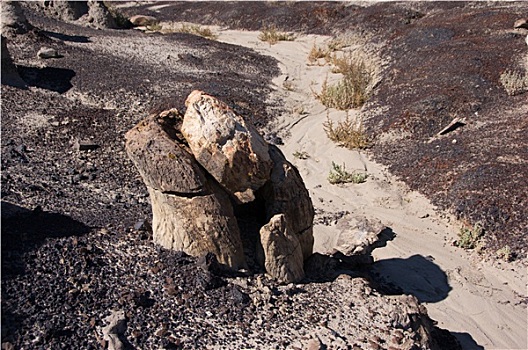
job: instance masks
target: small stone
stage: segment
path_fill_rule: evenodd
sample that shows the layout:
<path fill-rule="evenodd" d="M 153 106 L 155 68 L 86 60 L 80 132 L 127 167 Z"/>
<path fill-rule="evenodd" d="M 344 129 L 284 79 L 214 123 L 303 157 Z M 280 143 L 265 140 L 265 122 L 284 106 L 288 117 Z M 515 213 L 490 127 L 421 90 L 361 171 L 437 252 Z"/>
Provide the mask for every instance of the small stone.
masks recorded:
<path fill-rule="evenodd" d="M 43 47 L 38 51 L 37 56 L 38 57 L 42 59 L 59 58 L 63 56 L 59 55 L 58 51 L 55 49 L 47 47 Z"/>
<path fill-rule="evenodd" d="M 514 24 L 514 28 L 518 29 L 521 28 L 528 29 L 528 19 L 524 18 L 525 19 L 520 19 L 516 20 Z"/>
<path fill-rule="evenodd" d="M 159 23 L 158 19 L 152 16 L 142 15 L 134 15 L 136 16 L 132 16 L 129 20 L 132 24 L 134 27 L 145 26 L 151 26 Z"/>

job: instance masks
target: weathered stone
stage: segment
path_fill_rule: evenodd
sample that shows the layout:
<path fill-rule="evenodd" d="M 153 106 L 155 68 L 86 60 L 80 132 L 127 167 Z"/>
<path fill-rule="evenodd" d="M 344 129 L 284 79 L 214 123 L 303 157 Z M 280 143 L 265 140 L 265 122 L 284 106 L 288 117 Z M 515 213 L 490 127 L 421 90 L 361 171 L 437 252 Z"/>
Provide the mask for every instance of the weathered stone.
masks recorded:
<path fill-rule="evenodd" d="M 269 145 L 269 154 L 274 164 L 270 180 L 259 193 L 259 197 L 264 198 L 266 209 L 266 215 L 268 219 L 277 214 L 283 213 L 285 216 L 290 228 L 300 242 L 303 254 L 303 258 L 306 259 L 312 254 L 314 241 L 313 234 L 313 228 L 314 208 L 308 192 L 298 171 L 290 162 L 288 162 L 282 153 L 276 146 Z"/>
<path fill-rule="evenodd" d="M 99 29 L 110 28 L 116 28 L 118 27 L 114 18 L 110 13 L 107 8 L 103 1 L 88 0 L 88 12 L 85 20 L 89 26 Z"/>
<path fill-rule="evenodd" d="M 121 311 L 113 311 L 111 315 L 104 320 L 109 323 L 102 330 L 104 340 L 108 341 L 108 350 L 121 350 L 125 349 L 125 345 L 121 338 L 124 337 L 127 327 L 127 322 L 124 311 L 120 310 Z"/>
<path fill-rule="evenodd" d="M 375 244 L 379 239 L 379 234 L 387 227 L 380 222 L 381 221 L 371 220 L 361 216 L 346 215 L 343 219 L 340 220 L 336 226 L 338 232 L 335 236 L 331 245 L 334 249 L 328 253 L 336 254 L 338 252 L 346 256 L 355 255 L 368 255 L 375 248 Z"/>
<path fill-rule="evenodd" d="M 3 1 L 0 8 L 1 14 L 1 31 L 2 35 L 7 36 L 14 34 L 22 34 L 27 32 L 32 26 L 28 22 L 24 14 L 21 6 L 18 1 Z"/>
<path fill-rule="evenodd" d="M 27 86 L 18 73 L 17 69 L 11 58 L 9 51 L 6 44 L 6 40 L 2 35 L 1 40 L 1 84 L 22 88 L 26 88 Z"/>
<path fill-rule="evenodd" d="M 159 23 L 158 19 L 152 16 L 142 15 L 136 15 L 131 17 L 130 16 L 129 20 L 132 24 L 132 25 L 136 27 L 141 26 L 149 26 L 154 25 Z"/>
<path fill-rule="evenodd" d="M 59 58 L 61 57 L 56 49 L 51 48 L 47 47 L 41 47 L 37 53 L 37 57 L 41 58 L 42 59 Z"/>
<path fill-rule="evenodd" d="M 515 21 L 514 26 L 514 28 L 518 29 L 521 28 L 528 29 L 528 19 L 524 18 L 523 19 L 519 19 Z"/>
<path fill-rule="evenodd" d="M 272 164 L 268 151 L 268 145 L 252 126 L 248 124 L 229 107 L 219 100 L 200 91 L 193 91 L 186 100 L 187 111 L 186 111 L 181 130 L 191 149 L 197 161 L 223 186 L 243 203 L 251 202 L 254 198 L 254 191 L 257 190 L 269 180 Z"/>
<path fill-rule="evenodd" d="M 153 115 L 141 122 L 126 134 L 126 147 L 128 154 L 138 169 L 149 191 L 153 214 L 152 227 L 154 241 L 169 249 L 181 250 L 191 255 L 198 256 L 211 252 L 217 256 L 219 262 L 236 269 L 246 267 L 238 226 L 229 197 L 221 187 L 202 170 L 189 151 L 178 132 L 178 125 L 181 121 L 175 110 L 170 113 L 164 113 L 165 119 Z"/>
<path fill-rule="evenodd" d="M 267 273 L 282 283 L 287 283 L 300 281 L 304 277 L 303 262 L 303 253 L 298 239 L 296 235 L 292 233 L 284 214 L 279 214 L 272 217 L 270 221 L 260 229 L 260 238 L 264 253 L 264 265 Z"/>

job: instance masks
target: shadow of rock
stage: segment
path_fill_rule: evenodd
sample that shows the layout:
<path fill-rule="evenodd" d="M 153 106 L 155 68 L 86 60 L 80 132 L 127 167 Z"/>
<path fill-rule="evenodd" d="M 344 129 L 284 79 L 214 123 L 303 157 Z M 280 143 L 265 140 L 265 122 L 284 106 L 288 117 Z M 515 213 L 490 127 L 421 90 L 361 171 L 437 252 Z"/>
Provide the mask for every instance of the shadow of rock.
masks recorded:
<path fill-rule="evenodd" d="M 85 36 L 75 35 L 70 35 L 48 31 L 42 31 L 42 33 L 49 37 L 55 38 L 64 41 L 80 43 L 87 43 L 91 42 L 89 38 L 90 37 Z"/>
<path fill-rule="evenodd" d="M 3 201 L 1 203 L 1 248 L 2 280 L 11 275 L 25 274 L 24 266 L 22 259 L 24 253 L 34 249 L 38 245 L 42 243 L 46 238 L 57 238 L 73 236 L 80 236 L 86 234 L 90 231 L 90 227 L 67 216 L 61 214 L 44 212 L 40 207 L 31 210 Z"/>
<path fill-rule="evenodd" d="M 459 342 L 464 350 L 484 350 L 484 347 L 480 345 L 473 339 L 471 335 L 467 333 L 451 332 L 450 332 L 452 336 L 454 336 Z"/>
<path fill-rule="evenodd" d="M 49 67 L 42 68 L 18 66 L 18 71 L 21 77 L 28 85 L 57 92 L 61 94 L 66 92 L 74 86 L 71 83 L 72 78 L 76 75 L 74 71 L 69 69 Z"/>
<path fill-rule="evenodd" d="M 444 271 L 430 259 L 419 255 L 414 255 L 406 259 L 395 258 L 377 261 L 373 264 L 369 273 L 370 277 L 380 292 L 390 295 L 407 294 L 413 295 L 421 302 L 426 302 L 433 303 L 438 302 L 446 298 L 451 289 L 446 275 Z"/>

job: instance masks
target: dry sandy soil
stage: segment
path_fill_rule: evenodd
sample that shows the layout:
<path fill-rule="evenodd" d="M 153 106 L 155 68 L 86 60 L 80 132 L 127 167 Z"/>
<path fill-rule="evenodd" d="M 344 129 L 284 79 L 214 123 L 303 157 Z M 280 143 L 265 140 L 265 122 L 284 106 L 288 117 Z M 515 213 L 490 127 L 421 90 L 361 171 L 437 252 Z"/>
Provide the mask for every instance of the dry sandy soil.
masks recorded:
<path fill-rule="evenodd" d="M 42 346 L 42 337 L 61 347 L 60 341 L 75 332 L 54 319 L 52 329 L 37 314 L 50 310 L 75 311 L 90 331 L 103 324 L 103 314 L 92 315 L 68 298 L 65 310 L 55 304 L 65 300 L 43 300 L 41 306 L 16 315 L 17 293 L 54 295 L 53 288 L 90 288 L 86 277 L 66 281 L 66 275 L 91 268 L 117 284 L 127 285 L 119 278 L 129 278 L 122 264 L 139 252 L 146 270 L 154 262 L 145 257 L 156 249 L 146 247 L 133 224 L 150 216 L 149 201 L 137 173 L 124 155 L 122 134 L 150 111 L 174 105 L 182 110 L 184 97 L 196 87 L 225 100 L 264 131 L 269 140 L 282 140 L 281 150 L 299 168 L 316 208 L 316 252 L 331 253 L 347 219 L 356 215 L 387 226 L 385 246 L 373 251 L 374 262 L 367 273 L 372 284 L 384 286 L 382 294 L 410 294 L 427 306 L 429 316 L 454 335 L 465 349 L 527 349 L 526 242 L 526 161 L 526 95 L 507 96 L 497 82 L 501 63 L 505 68 L 527 52 L 521 36 L 510 27 L 527 8 L 519 3 L 486 5 L 472 4 L 363 4 L 356 6 L 304 4 L 281 5 L 254 3 L 243 10 L 235 5 L 172 3 L 117 3 L 124 13 L 150 13 L 167 22 L 186 21 L 207 23 L 219 35 L 217 43 L 185 34 L 149 35 L 133 31 L 96 31 L 60 23 L 35 15 L 27 17 L 46 34 L 12 41 L 9 46 L 22 75 L 33 87 L 26 91 L 2 86 L 2 323 L 8 320 L 11 328 L 2 326 L 2 341 L 19 326 Z M 366 50 L 379 66 L 379 82 L 366 106 L 348 115 L 364 119 L 368 132 L 377 135 L 372 149 L 360 152 L 339 148 L 325 136 L 323 124 L 327 117 L 340 121 L 346 113 L 324 108 L 310 91 L 319 89 L 325 77 L 339 79 L 326 65 L 308 65 L 307 56 L 314 42 L 324 44 L 340 32 L 362 39 L 347 49 Z M 463 221 L 484 220 L 488 231 L 488 249 L 481 254 L 452 246 Z M 370 175 L 364 184 L 330 185 L 326 178 L 333 162 Z M 175 257 L 158 249 L 158 261 L 171 259 L 188 270 L 169 269 L 177 283 L 200 290 L 190 258 Z M 294 41 L 270 45 L 257 39 L 262 23 L 273 23 L 287 30 L 302 32 Z M 474 66 L 465 54 L 480 60 L 479 72 L 472 72 L 472 88 L 452 80 L 463 73 L 441 64 L 438 51 L 469 66 L 456 65 L 467 74 Z M 117 297 L 147 308 L 151 301 L 147 289 L 120 296 L 123 286 L 106 291 L 101 300 Z M 235 310 L 246 304 L 244 293 L 231 285 L 214 294 Z M 459 48 L 476 42 L 483 27 L 496 42 L 478 41 L 491 54 L 478 57 Z M 472 119 L 463 127 L 441 138 L 435 135 L 452 119 L 454 111 Z M 65 56 L 45 64 L 33 57 L 41 45 L 53 45 Z M 514 262 L 485 258 L 507 243 L 516 253 Z M 74 141 L 83 139 L 99 146 L 95 151 L 78 152 Z M 172 284 L 136 269 L 144 283 Z M 251 309 L 226 317 L 229 322 L 247 322 Z M 40 271 L 50 282 L 47 288 L 24 271 Z M 63 265 L 68 274 L 59 277 L 51 269 Z M 200 301 L 195 307 L 209 310 L 211 301 Z M 325 294 L 315 286 L 304 287 L 316 295 Z M 305 152 L 307 159 L 295 159 L 294 152 Z M 130 249 L 122 244 L 122 240 L 134 241 Z M 500 144 L 493 140 L 504 140 L 506 134 L 510 143 Z M 346 294 L 337 281 L 333 288 Z M 132 324 L 155 322 L 132 319 Z M 423 63 L 433 52 L 437 59 Z M 109 259 L 100 252 L 113 250 Z M 11 214 L 11 202 L 20 214 Z M 433 74 L 435 86 L 425 78 Z M 39 232 L 37 237 L 27 237 L 27 233 Z M 476 89 L 486 89 L 485 97 Z"/>

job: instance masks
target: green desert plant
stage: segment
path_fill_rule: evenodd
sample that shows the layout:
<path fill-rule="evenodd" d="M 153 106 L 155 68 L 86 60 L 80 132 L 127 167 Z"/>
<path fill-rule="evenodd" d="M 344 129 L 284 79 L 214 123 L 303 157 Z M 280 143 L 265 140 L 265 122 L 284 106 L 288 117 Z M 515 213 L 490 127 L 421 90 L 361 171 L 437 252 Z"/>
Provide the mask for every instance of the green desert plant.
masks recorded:
<path fill-rule="evenodd" d="M 345 75 L 343 79 L 332 86 L 328 82 L 328 77 L 324 81 L 320 93 L 314 93 L 315 97 L 320 100 L 323 105 L 329 108 L 335 108 L 339 110 L 346 110 L 362 106 L 367 101 L 367 89 L 369 81 L 360 75 L 350 74 L 352 75 Z"/>
<path fill-rule="evenodd" d="M 327 178 L 330 184 L 334 184 L 351 183 L 359 184 L 365 182 L 369 174 L 356 172 L 351 173 L 346 170 L 345 164 L 341 165 L 335 164 L 337 163 L 332 162 L 332 168 L 329 173 L 328 178 Z"/>
<path fill-rule="evenodd" d="M 510 245 L 507 245 L 497 250 L 496 254 L 499 259 L 503 259 L 504 261 L 508 262 L 512 260 L 512 252 L 510 247 L 508 246 Z"/>
<path fill-rule="evenodd" d="M 476 248 L 478 244 L 484 233 L 484 231 L 480 223 L 476 223 L 473 227 L 462 227 L 458 235 L 459 239 L 455 243 L 455 245 L 461 248 L 468 249 L 472 249 Z"/>
<path fill-rule="evenodd" d="M 347 113 L 345 120 L 337 122 L 337 126 L 327 115 L 327 120 L 323 123 L 323 127 L 328 138 L 333 141 L 341 147 L 344 147 L 350 149 L 363 149 L 368 148 L 369 144 L 368 138 L 363 129 L 362 123 L 356 119 L 352 121 Z"/>
<path fill-rule="evenodd" d="M 297 151 L 292 154 L 295 158 L 299 159 L 304 160 L 308 159 L 309 157 L 308 153 L 304 151 Z"/>
<path fill-rule="evenodd" d="M 261 32 L 258 37 L 259 40 L 267 42 L 271 45 L 273 45 L 279 42 L 280 41 L 291 41 L 295 40 L 295 36 L 291 34 L 283 32 L 278 31 L 276 27 L 273 25 L 264 28 Z"/>

